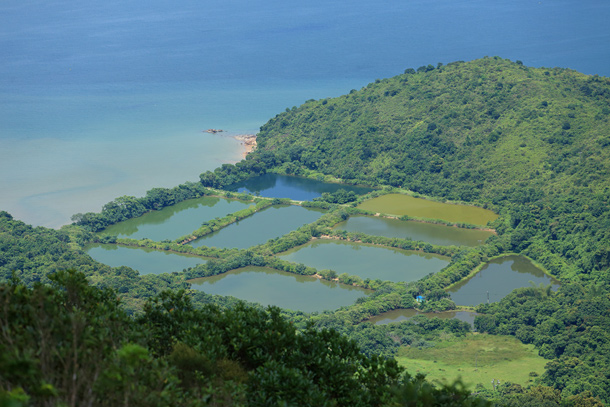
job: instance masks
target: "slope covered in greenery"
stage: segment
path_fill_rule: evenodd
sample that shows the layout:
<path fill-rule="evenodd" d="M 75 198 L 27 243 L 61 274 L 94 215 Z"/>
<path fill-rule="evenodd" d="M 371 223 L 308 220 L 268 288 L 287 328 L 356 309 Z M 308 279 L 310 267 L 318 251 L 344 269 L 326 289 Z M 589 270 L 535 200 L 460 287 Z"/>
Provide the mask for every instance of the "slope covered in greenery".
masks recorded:
<path fill-rule="evenodd" d="M 0 329 L 3 339 L 0 343 L 0 405 L 125 406 L 330 406 L 485 406 L 490 404 L 470 397 L 470 392 L 451 386 L 436 389 L 420 377 L 403 376 L 396 362 L 377 356 L 364 356 L 352 341 L 332 330 L 317 330 L 312 327 L 300 332 L 281 316 L 278 307 L 263 311 L 240 304 L 230 309 L 206 306 L 196 310 L 184 292 L 166 292 L 146 303 L 143 314 L 136 318 L 127 316 L 112 290 L 92 288 L 81 273 L 60 271 L 51 276 L 51 285 L 36 284 L 30 289 L 15 279 L 0 285 Z"/>
<path fill-rule="evenodd" d="M 286 173 L 300 174 L 313 171 L 331 175 L 353 183 L 398 186 L 439 198 L 476 203 L 505 215 L 496 226 L 501 235 L 511 236 L 503 244 L 512 251 L 526 251 L 559 277 L 573 279 L 589 273 L 607 269 L 610 264 L 610 223 L 609 209 L 610 191 L 610 80 L 565 69 L 531 68 L 495 57 L 434 67 L 423 67 L 392 78 L 377 81 L 341 97 L 308 102 L 278 115 L 262 127 L 257 139 L 258 150 L 249 161 L 271 164 Z"/>

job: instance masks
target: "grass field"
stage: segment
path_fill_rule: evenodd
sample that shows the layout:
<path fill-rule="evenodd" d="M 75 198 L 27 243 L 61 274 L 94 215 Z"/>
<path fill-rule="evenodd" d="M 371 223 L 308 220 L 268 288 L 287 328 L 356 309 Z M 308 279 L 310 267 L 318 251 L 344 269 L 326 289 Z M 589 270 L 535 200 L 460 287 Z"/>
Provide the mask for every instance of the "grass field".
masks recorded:
<path fill-rule="evenodd" d="M 510 382 L 525 385 L 530 384 L 535 377 L 530 377 L 530 372 L 536 372 L 538 376 L 543 373 L 544 367 L 548 361 L 539 356 L 532 345 L 524 345 L 514 337 L 479 334 L 474 334 L 462 339 L 457 339 L 438 342 L 436 346 L 424 349 L 405 347 L 400 350 L 397 360 L 411 374 L 423 373 L 430 380 L 450 383 L 459 378 L 472 390 L 479 383 L 490 389 L 492 379 L 499 380 L 503 383 Z"/>

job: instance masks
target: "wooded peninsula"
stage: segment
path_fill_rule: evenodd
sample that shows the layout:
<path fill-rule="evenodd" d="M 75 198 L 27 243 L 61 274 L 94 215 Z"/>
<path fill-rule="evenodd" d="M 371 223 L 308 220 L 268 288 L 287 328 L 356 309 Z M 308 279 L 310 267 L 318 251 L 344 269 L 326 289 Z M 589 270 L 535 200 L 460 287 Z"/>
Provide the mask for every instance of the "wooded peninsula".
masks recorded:
<path fill-rule="evenodd" d="M 380 79 L 337 98 L 307 101 L 270 119 L 256 136 L 256 147 L 242 161 L 200 174 L 200 182 L 188 182 L 173 188 L 153 188 L 143 197 L 122 196 L 110 202 L 98 213 L 75 214 L 72 223 L 57 230 L 27 225 L 0 211 L 0 404 L 19 406 L 40 405 L 247 406 L 603 406 L 610 400 L 610 79 L 561 68 L 533 68 L 494 56 L 473 61 L 423 66 L 388 79 Z M 192 279 L 222 275 L 246 267 L 268 268 L 367 291 L 352 304 L 333 310 L 311 313 L 250 303 L 193 289 Z M 367 320 L 393 310 L 417 309 L 421 313 L 467 309 L 454 302 L 447 291 L 495 259 L 513 255 L 526 257 L 561 284 L 557 287 L 532 285 L 516 289 L 498 301 L 477 304 L 474 329 L 463 321 L 416 316 L 400 323 L 374 324 Z M 289 261 L 279 254 L 323 239 L 447 258 L 443 268 L 412 281 L 391 281 Z M 531 349 L 544 363 L 542 371 L 524 370 L 525 382 L 502 381 L 472 385 L 432 382 L 410 364 L 428 357 L 441 378 L 451 363 L 440 351 L 449 347 L 469 349 L 485 339 L 488 344 L 508 340 L 514 349 Z M 132 238 L 106 232 L 109 227 L 203 196 L 245 202 L 245 208 L 192 225 L 187 234 L 166 239 Z M 191 244 L 275 207 L 291 205 L 320 211 L 315 221 L 245 249 Z M 342 230 L 336 225 L 360 216 L 430 223 L 491 233 L 483 243 L 468 246 Z M 90 244 L 108 244 L 192 255 L 203 259 L 202 263 L 175 273 L 143 274 L 127 266 L 111 267 L 94 260 L 86 251 Z M 441 216 L 405 215 L 370 209 L 374 199 L 397 196 L 419 197 L 438 204 L 466 205 L 495 214 L 483 222 L 445 219 Z M 272 175 L 297 177 L 345 186 L 309 200 L 262 196 L 233 187 L 254 178 Z M 461 353 L 473 356 L 475 369 L 457 368 L 465 382 L 485 362 L 484 350 Z M 499 355 L 488 367 L 501 362 Z"/>

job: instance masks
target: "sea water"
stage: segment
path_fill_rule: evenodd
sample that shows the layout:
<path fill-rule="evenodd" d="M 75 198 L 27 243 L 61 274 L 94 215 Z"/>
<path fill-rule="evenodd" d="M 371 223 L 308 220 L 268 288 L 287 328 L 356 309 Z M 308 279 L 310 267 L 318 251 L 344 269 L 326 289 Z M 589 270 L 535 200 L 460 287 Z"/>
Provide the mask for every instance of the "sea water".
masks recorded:
<path fill-rule="evenodd" d="M 89 2 L 82 0 L 2 0 L 0 6 L 0 208 L 31 224 L 56 227 L 66 223 L 75 212 L 98 211 L 104 203 L 124 194 L 139 196 L 155 186 L 173 186 L 187 180 L 195 181 L 201 172 L 242 158 L 243 146 L 230 136 L 255 132 L 271 117 L 306 100 L 337 96 L 381 78 L 399 74 L 406 68 L 496 55 L 534 66 L 559 66 L 607 76 L 610 72 L 610 54 L 605 51 L 610 40 L 610 3 L 600 0 L 508 1 L 470 0 L 408 1 L 398 0 L 335 2 L 316 0 L 305 2 L 271 0 L 263 3 L 240 0 L 183 1 L 179 3 L 155 0 Z M 210 128 L 227 130 L 216 135 L 201 132 Z"/>

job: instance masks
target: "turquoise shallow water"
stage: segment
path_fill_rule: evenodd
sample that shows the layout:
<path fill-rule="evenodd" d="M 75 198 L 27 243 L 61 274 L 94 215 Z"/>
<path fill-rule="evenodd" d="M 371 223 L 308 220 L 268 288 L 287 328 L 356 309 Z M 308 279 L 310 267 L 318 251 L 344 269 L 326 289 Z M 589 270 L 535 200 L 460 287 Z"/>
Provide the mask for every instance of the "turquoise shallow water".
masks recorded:
<path fill-rule="evenodd" d="M 209 127 L 229 130 L 225 134 L 252 133 L 278 112 L 311 99 L 337 96 L 381 78 L 402 73 L 405 68 L 498 55 L 533 66 L 563 66 L 591 74 L 610 75 L 610 53 L 602 52 L 610 41 L 610 2 L 573 0 L 492 2 L 479 0 L 402 1 L 398 0 L 335 2 L 316 0 L 304 2 L 193 1 L 175 3 L 159 0 L 84 2 L 2 0 L 0 4 L 0 180 L 0 208 L 29 223 L 55 227 L 68 222 L 71 213 L 100 210 L 103 204 L 120 195 L 141 195 L 148 189 L 197 179 L 199 173 L 241 159 L 241 145 L 231 138 L 200 133 Z"/>

